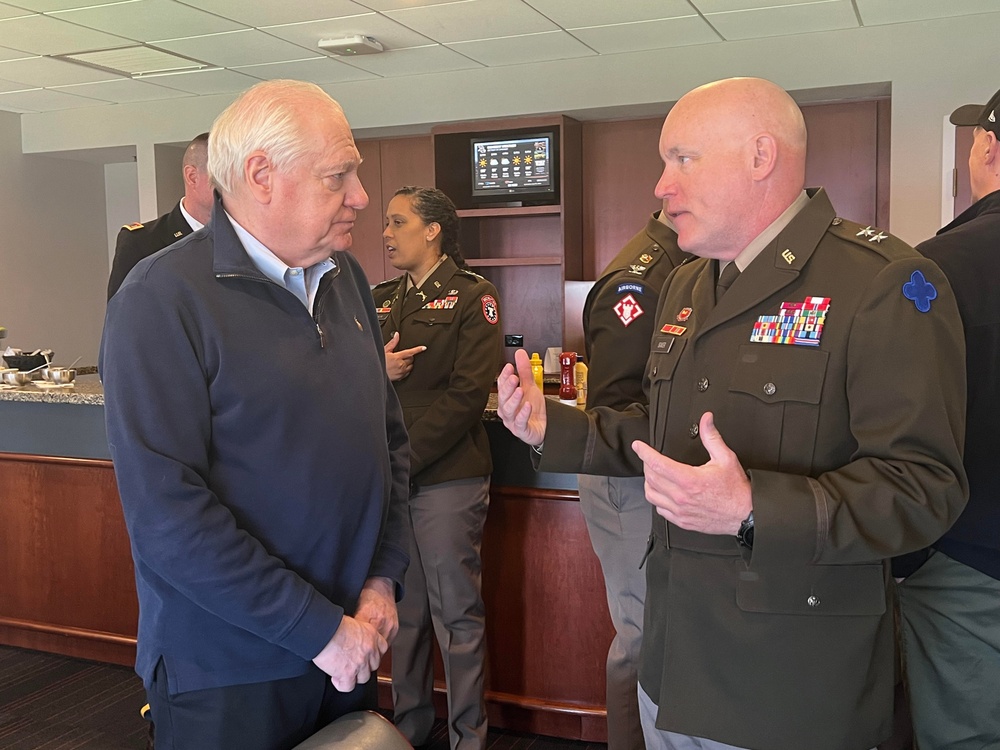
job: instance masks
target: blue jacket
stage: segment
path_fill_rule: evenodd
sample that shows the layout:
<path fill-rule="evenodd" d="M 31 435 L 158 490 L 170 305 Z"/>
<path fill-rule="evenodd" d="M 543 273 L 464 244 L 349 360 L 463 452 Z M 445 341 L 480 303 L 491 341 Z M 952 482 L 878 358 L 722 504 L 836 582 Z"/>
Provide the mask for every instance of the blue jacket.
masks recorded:
<path fill-rule="evenodd" d="M 332 255 L 336 267 L 321 279 L 313 316 L 295 296 L 263 275 L 250 260 L 217 200 L 213 223 L 139 263 L 109 303 L 100 354 L 108 437 L 132 549 L 140 608 L 136 669 L 148 687 L 158 659 L 164 658 L 171 693 L 302 675 L 339 626 L 343 613 L 353 614 L 362 585 L 369 576 L 386 576 L 400 585 L 408 562 L 405 539 L 409 449 L 398 400 L 385 374 L 384 351 L 369 288 L 359 264 L 347 252 Z"/>

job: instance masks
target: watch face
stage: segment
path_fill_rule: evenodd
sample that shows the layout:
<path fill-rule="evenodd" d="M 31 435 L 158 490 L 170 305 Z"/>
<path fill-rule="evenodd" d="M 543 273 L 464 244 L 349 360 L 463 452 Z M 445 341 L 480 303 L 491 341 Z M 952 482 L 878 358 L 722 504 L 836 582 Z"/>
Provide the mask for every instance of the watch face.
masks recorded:
<path fill-rule="evenodd" d="M 742 545 L 752 549 L 754 538 L 754 522 L 752 510 L 748 517 L 743 521 L 737 534 L 737 539 Z"/>

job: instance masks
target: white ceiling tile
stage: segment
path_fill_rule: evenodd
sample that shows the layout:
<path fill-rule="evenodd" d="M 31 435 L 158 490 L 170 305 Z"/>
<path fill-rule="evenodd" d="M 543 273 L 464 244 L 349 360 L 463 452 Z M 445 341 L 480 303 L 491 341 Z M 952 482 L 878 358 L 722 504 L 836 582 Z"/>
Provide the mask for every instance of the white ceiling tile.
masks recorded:
<path fill-rule="evenodd" d="M 752 10 L 782 6 L 808 4 L 814 2 L 823 2 L 827 0 L 691 0 L 691 4 L 704 14 L 710 13 L 743 10 Z M 899 0 L 891 0 L 895 3 Z"/>
<path fill-rule="evenodd" d="M 315 52 L 254 29 L 155 42 L 155 46 L 172 52 L 203 61 L 215 66 L 226 67 L 305 59 Z"/>
<path fill-rule="evenodd" d="M 385 11 L 386 15 L 438 42 L 445 43 L 512 36 L 558 29 L 557 25 L 538 12 L 518 0 L 464 0 L 453 3 Z"/>
<path fill-rule="evenodd" d="M 197 34 L 207 34 L 244 28 L 244 25 L 170 0 L 130 0 L 129 2 L 63 11 L 52 15 L 57 18 L 92 29 L 118 34 L 141 41 L 149 41 L 190 36 L 195 29 Z"/>
<path fill-rule="evenodd" d="M 366 13 L 369 9 L 351 0 L 251 0 L 181 0 L 186 4 L 250 26 L 259 27 L 341 17 Z"/>
<path fill-rule="evenodd" d="M 0 79 L 0 92 L 18 91 L 33 87 L 31 87 L 21 83 Z"/>
<path fill-rule="evenodd" d="M 268 33 L 312 50 L 319 51 L 318 44 L 320 40 L 345 37 L 355 35 L 365 35 L 375 37 L 388 51 L 433 44 L 432 40 L 383 15 L 375 13 L 365 13 L 363 15 L 278 26 L 268 26 L 264 30 Z"/>
<path fill-rule="evenodd" d="M 653 20 L 692 15 L 692 8 L 688 0 L 627 0 L 627 2 L 612 2 L 608 0 L 526 0 L 527 3 L 551 20 L 565 28 L 576 28 L 629 22 Z"/>
<path fill-rule="evenodd" d="M 124 0 L 13 0 L 12 2 L 8 0 L 8 4 L 12 5 L 36 12 L 48 12 L 75 8 L 86 7 L 113 2 L 121 2 Z"/>
<path fill-rule="evenodd" d="M 48 57 L 35 57 L 24 59 L 0 62 L 0 78 L 18 82 L 32 86 L 52 86 L 122 79 L 123 77 L 109 72 Z"/>
<path fill-rule="evenodd" d="M 26 58 L 33 56 L 28 53 L 3 47 L 0 47 L 0 61 Z"/>
<path fill-rule="evenodd" d="M 793 5 L 732 12 L 706 14 L 707 21 L 727 40 L 738 40 L 854 28 L 859 25 L 850 0 L 833 0 L 829 2 L 813 3 L 806 5 Z"/>
<path fill-rule="evenodd" d="M 569 33 L 602 54 L 610 54 L 643 50 L 704 44 L 722 41 L 717 33 L 699 16 L 690 16 L 680 18 L 574 29 Z"/>
<path fill-rule="evenodd" d="M 33 89 L 33 90 L 5 93 L 0 93 L 0 109 L 18 108 L 14 111 L 44 112 L 101 105 L 106 103 L 97 100 L 48 89 Z"/>
<path fill-rule="evenodd" d="M 563 31 L 554 31 L 513 37 L 453 43 L 448 46 L 452 49 L 485 65 L 492 67 L 591 56 L 598 54 L 570 34 Z"/>
<path fill-rule="evenodd" d="M 187 93 L 143 81 L 130 79 L 119 80 L 54 87 L 49 89 L 88 97 L 102 101 L 116 103 L 150 101 L 191 96 Z"/>
<path fill-rule="evenodd" d="M 384 77 L 393 77 L 443 72 L 481 67 L 478 63 L 440 45 L 427 46 L 429 47 L 412 48 L 385 52 L 380 54 L 355 57 L 350 58 L 350 64 Z"/>
<path fill-rule="evenodd" d="M 222 69 L 213 69 L 172 74 L 144 76 L 143 80 L 161 86 L 198 95 L 209 95 L 242 91 L 257 83 L 258 79 L 233 71 Z"/>
<path fill-rule="evenodd" d="M 358 2 L 373 10 L 379 11 L 394 10 L 416 7 L 445 4 L 462 1 L 463 0 L 358 0 Z"/>
<path fill-rule="evenodd" d="M 49 55 L 122 46 L 129 43 L 129 39 L 78 26 L 51 16 L 34 15 L 25 17 L 6 20 L 0 20 L 0 45 L 34 54 Z"/>
<path fill-rule="evenodd" d="M 343 63 L 336 59 L 326 56 L 289 62 L 272 63 L 260 65 L 242 66 L 233 69 L 262 80 L 289 79 L 301 80 L 319 84 L 336 83 L 377 78 L 378 76 Z"/>
<path fill-rule="evenodd" d="M 864 25 L 877 25 L 993 12 L 1000 12 L 1000 2 L 996 0 L 907 0 L 903 3 L 899 0 L 855 0 Z"/>
<path fill-rule="evenodd" d="M 0 19 L 20 17 L 26 16 L 31 14 L 31 12 L 27 10 L 14 7 L 0 2 Z"/>

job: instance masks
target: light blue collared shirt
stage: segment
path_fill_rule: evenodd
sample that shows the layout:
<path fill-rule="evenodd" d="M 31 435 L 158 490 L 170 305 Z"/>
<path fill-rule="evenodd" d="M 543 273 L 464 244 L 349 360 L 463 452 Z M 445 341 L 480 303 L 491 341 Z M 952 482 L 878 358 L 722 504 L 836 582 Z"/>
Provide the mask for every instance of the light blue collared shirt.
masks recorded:
<path fill-rule="evenodd" d="M 336 267 L 335 262 L 329 258 L 306 269 L 289 267 L 258 240 L 240 225 L 226 211 L 226 215 L 250 258 L 260 271 L 271 280 L 294 294 L 312 314 L 316 295 L 321 278 L 329 271 Z"/>

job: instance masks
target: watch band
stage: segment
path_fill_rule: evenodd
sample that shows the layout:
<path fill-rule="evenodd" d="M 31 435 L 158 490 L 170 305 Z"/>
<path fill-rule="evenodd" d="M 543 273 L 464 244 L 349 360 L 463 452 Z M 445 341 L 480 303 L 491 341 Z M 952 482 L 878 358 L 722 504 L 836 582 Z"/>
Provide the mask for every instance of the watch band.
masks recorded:
<path fill-rule="evenodd" d="M 754 540 L 754 517 L 752 509 L 747 518 L 743 520 L 736 535 L 738 542 L 745 547 L 752 549 Z"/>

